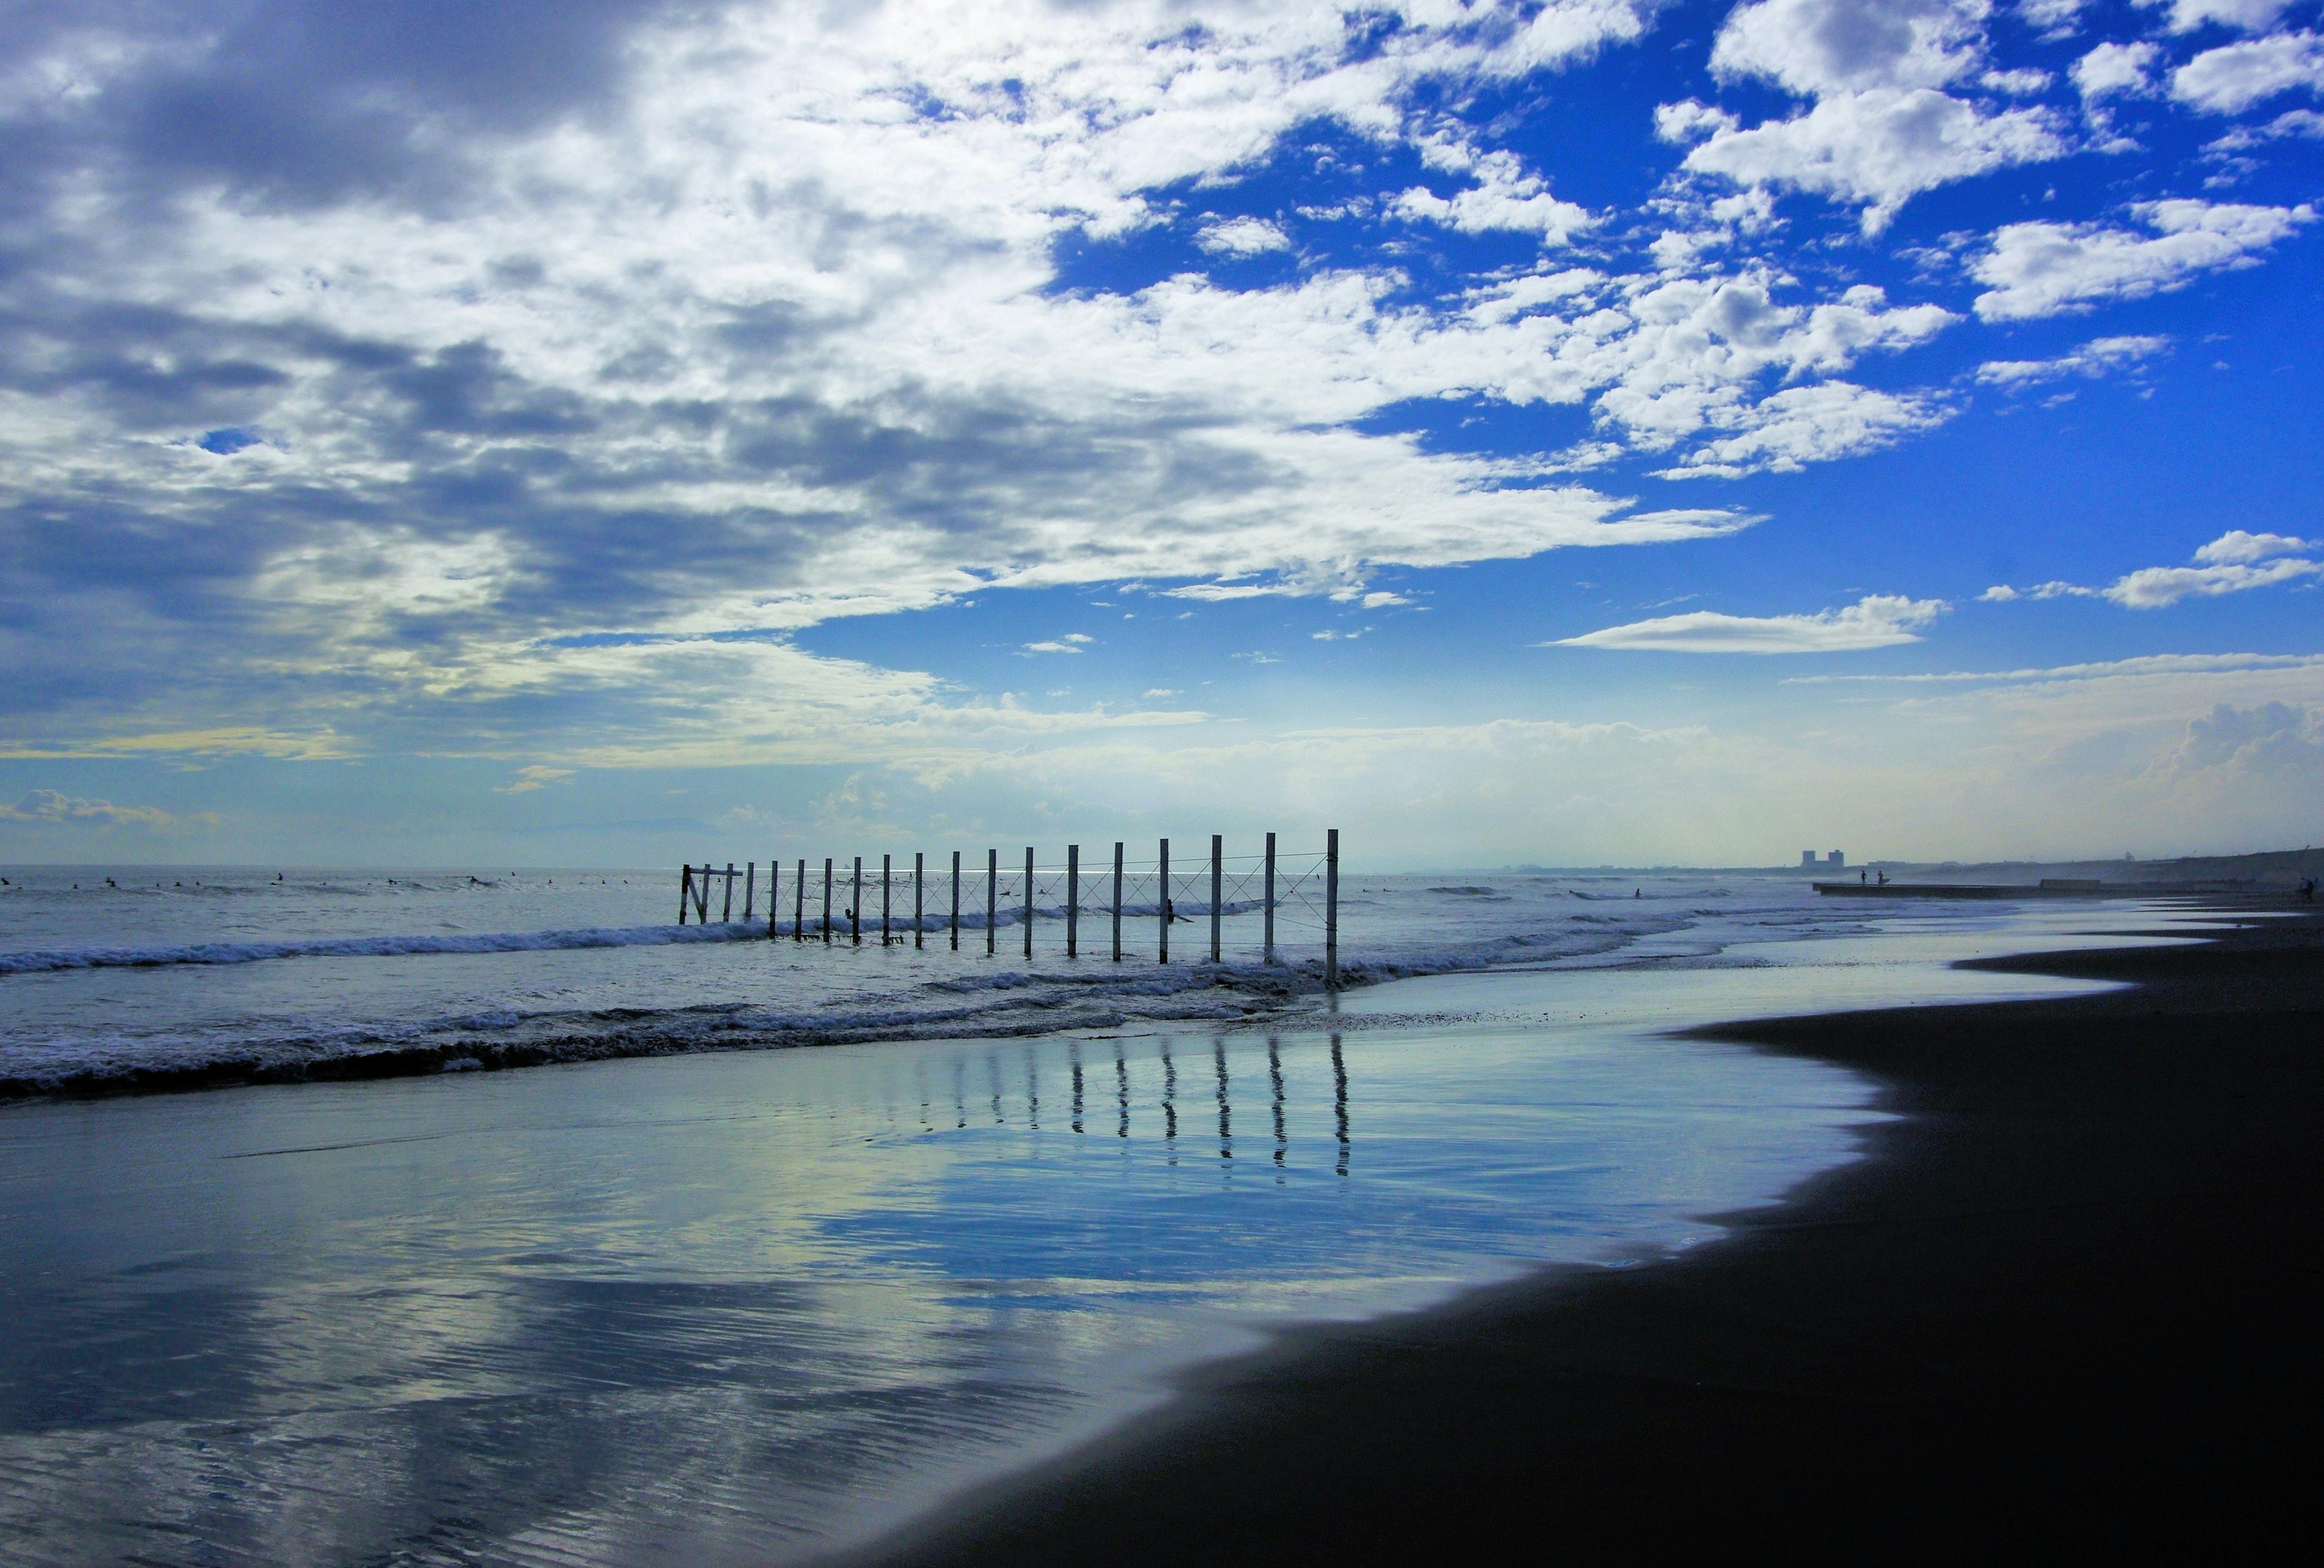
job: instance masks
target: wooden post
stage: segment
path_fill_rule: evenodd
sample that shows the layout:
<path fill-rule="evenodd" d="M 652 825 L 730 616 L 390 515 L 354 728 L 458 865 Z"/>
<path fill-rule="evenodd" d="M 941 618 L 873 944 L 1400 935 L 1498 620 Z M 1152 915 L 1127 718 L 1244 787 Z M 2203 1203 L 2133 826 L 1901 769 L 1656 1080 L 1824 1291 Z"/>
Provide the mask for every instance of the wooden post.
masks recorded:
<path fill-rule="evenodd" d="M 1033 956 L 1033 934 L 1035 884 L 1035 849 L 1028 845 L 1026 851 L 1026 879 L 1023 946 L 1024 956 L 1028 960 Z"/>
<path fill-rule="evenodd" d="M 802 857 L 797 863 L 797 875 L 795 879 L 795 906 L 794 936 L 795 942 L 804 941 L 804 904 L 806 887 L 807 861 Z"/>
<path fill-rule="evenodd" d="M 822 938 L 825 945 L 829 945 L 833 940 L 832 921 L 832 911 L 834 862 L 833 857 L 826 857 L 824 871 L 822 927 Z"/>
<path fill-rule="evenodd" d="M 995 848 L 988 850 L 987 945 L 988 956 L 997 952 L 997 908 L 998 852 Z"/>
<path fill-rule="evenodd" d="M 1270 831 L 1266 835 L 1265 850 L 1263 939 L 1264 962 L 1270 964 L 1275 962 L 1275 893 L 1277 854 L 1277 835 Z"/>
<path fill-rule="evenodd" d="M 890 929 L 892 854 L 883 853 L 881 877 L 882 903 L 881 923 L 881 945 L 884 947 L 890 945 Z"/>
<path fill-rule="evenodd" d="M 697 924 L 707 924 L 707 888 L 713 873 L 709 862 L 706 862 L 695 885 L 695 901 Z"/>
<path fill-rule="evenodd" d="M 755 886 L 755 862 L 746 862 L 745 907 L 742 918 L 746 925 L 752 918 L 754 906 Z"/>
<path fill-rule="evenodd" d="M 952 853 L 952 872 L 950 927 L 950 947 L 956 953 L 959 947 L 960 928 L 961 853 L 956 850 Z"/>
<path fill-rule="evenodd" d="M 1167 964 L 1168 961 L 1169 932 L 1172 912 L 1169 887 L 1169 840 L 1166 837 L 1159 841 L 1158 863 L 1158 963 Z"/>
<path fill-rule="evenodd" d="M 853 857 L 852 890 L 849 912 L 851 927 L 851 939 L 853 945 L 860 945 L 862 937 L 862 857 L 859 855 Z"/>
<path fill-rule="evenodd" d="M 1069 959 L 1077 956 L 1078 899 L 1078 844 L 1068 844 L 1066 892 L 1066 952 Z"/>
<path fill-rule="evenodd" d="M 914 945 L 917 951 L 924 947 L 923 926 L 924 884 L 925 878 L 924 852 L 916 852 L 914 879 Z"/>
<path fill-rule="evenodd" d="M 678 923 L 682 926 L 687 923 L 688 900 L 691 895 L 692 877 L 692 867 L 688 863 L 682 866 L 681 880 L 681 896 L 678 915 Z"/>
<path fill-rule="evenodd" d="M 1326 936 L 1325 975 L 1327 990 L 1336 991 L 1338 984 L 1338 953 L 1337 903 L 1339 864 L 1339 829 L 1330 829 L 1327 835 L 1325 930 Z"/>
<path fill-rule="evenodd" d="M 733 862 L 729 862 L 726 866 L 724 876 L 724 901 L 722 907 L 722 924 L 732 923 L 732 883 L 735 873 Z"/>
<path fill-rule="evenodd" d="M 1111 959 L 1118 964 L 1122 959 L 1121 920 L 1123 884 L 1124 846 L 1120 840 L 1114 844 L 1111 912 Z"/>
<path fill-rule="evenodd" d="M 770 859 L 768 924 L 768 935 L 770 939 L 778 934 L 779 893 L 779 863 Z"/>
<path fill-rule="evenodd" d="M 1222 960 L 1222 835 L 1213 835 L 1212 840 L 1210 933 L 1210 961 L 1215 965 Z"/>

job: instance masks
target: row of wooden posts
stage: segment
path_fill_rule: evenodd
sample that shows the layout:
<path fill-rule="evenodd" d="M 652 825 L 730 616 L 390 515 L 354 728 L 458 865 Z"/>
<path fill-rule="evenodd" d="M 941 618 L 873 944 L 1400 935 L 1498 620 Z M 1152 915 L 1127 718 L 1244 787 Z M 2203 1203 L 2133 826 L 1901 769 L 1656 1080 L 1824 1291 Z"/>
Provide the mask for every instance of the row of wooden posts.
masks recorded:
<path fill-rule="evenodd" d="M 732 923 L 735 880 L 743 880 L 745 924 L 752 921 L 756 898 L 755 862 L 739 871 L 729 862 L 722 872 L 709 864 L 682 867 L 678 924 L 686 924 L 690 909 L 700 923 L 709 924 L 710 883 L 724 879 L 724 895 L 721 921 Z M 1329 830 L 1323 858 L 1325 969 L 1326 986 L 1337 987 L 1339 830 Z M 1213 835 L 1210 854 L 1209 960 L 1221 962 L 1224 866 L 1222 835 Z M 1276 963 L 1277 835 L 1266 834 L 1262 902 L 1264 962 Z M 1080 955 L 1080 845 L 1067 846 L 1065 895 L 1065 956 Z M 1169 892 L 1170 840 L 1159 839 L 1157 867 L 1157 963 L 1168 964 L 1170 928 L 1176 914 Z M 1111 909 L 1112 961 L 1123 960 L 1124 844 L 1113 844 Z M 984 934 L 987 955 L 997 953 L 1001 870 L 998 849 L 988 850 Z M 1026 848 L 1022 942 L 1024 957 L 1033 957 L 1036 908 L 1035 849 Z M 858 855 L 853 862 L 853 895 L 846 916 L 848 939 L 859 946 L 863 939 L 864 861 Z M 912 870 L 912 945 L 925 946 L 925 853 L 915 853 Z M 801 857 L 793 881 L 793 940 L 804 943 L 809 932 L 807 899 L 808 862 Z M 891 943 L 892 855 L 882 854 L 879 869 L 880 943 Z M 954 850 L 951 866 L 951 899 L 947 928 L 953 951 L 960 947 L 962 854 Z M 833 903 L 835 860 L 824 859 L 820 938 L 826 946 L 835 941 Z M 779 862 L 770 861 L 766 935 L 778 936 Z"/>

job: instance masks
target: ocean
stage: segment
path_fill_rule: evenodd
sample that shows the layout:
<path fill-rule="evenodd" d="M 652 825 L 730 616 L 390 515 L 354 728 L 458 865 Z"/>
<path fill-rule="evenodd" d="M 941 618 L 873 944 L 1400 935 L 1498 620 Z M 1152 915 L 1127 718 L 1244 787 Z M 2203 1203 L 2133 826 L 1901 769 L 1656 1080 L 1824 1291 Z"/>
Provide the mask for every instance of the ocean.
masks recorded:
<path fill-rule="evenodd" d="M 1540 1268 L 1631 1268 L 1716 1237 L 1717 1215 L 1760 1205 L 1857 1156 L 1877 1088 L 1831 1065 L 1672 1037 L 1671 1029 L 1746 1014 L 2073 991 L 2073 982 L 1950 970 L 1950 958 L 2081 942 L 2089 910 L 1821 902 L 1790 878 L 1508 874 L 1345 879 L 1341 945 L 1351 989 L 1322 995 L 1318 931 L 1286 916 L 1279 964 L 1261 962 L 1253 912 L 1222 913 L 1222 964 L 1206 964 L 1208 913 L 1182 893 L 1170 965 L 1154 963 L 1151 905 L 1135 960 L 1063 956 L 1061 922 L 1036 915 L 1035 947 L 926 931 L 927 947 L 767 940 L 762 925 L 677 926 L 675 876 L 574 871 L 303 872 L 82 868 L 8 874 L 0 901 L 0 1058 L 16 1102 L 1 1106 L 0 1546 L 10 1562 L 741 1563 L 796 1561 L 853 1541 L 1159 1404 L 1185 1369 L 1316 1322 L 1413 1309 Z M 97 1093 L 254 1072 L 327 1079 L 179 1093 Z M 1107 918 L 1084 915 L 1084 951 L 1110 949 Z"/>

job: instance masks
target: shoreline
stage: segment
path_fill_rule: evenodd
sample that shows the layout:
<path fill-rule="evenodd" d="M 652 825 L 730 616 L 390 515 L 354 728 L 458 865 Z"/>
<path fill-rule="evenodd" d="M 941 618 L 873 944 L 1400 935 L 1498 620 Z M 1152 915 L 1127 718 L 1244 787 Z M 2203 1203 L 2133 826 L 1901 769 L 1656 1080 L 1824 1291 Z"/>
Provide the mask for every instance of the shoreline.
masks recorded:
<path fill-rule="evenodd" d="M 1969 961 L 1962 968 L 2120 982 L 2128 988 L 2070 998 L 1915 1007 L 1723 1023 L 1683 1034 L 1826 1061 L 1876 1080 L 1888 1120 L 1863 1130 L 1866 1158 L 1803 1183 L 1776 1206 L 1718 1217 L 1723 1238 L 1633 1269 L 1558 1268 L 1406 1316 L 1305 1329 L 1181 1379 L 1169 1407 L 1069 1454 L 982 1489 L 837 1562 L 957 1563 L 1176 1560 L 1192 1549 L 1236 1562 L 1323 1549 L 1370 1559 L 1507 1551 L 1513 1541 L 1604 1543 L 1626 1551 L 1820 1544 L 1910 1556 L 1989 1550 L 1995 1540 L 2261 1547 L 2305 1538 L 2320 1511 L 2302 1496 L 2324 1443 L 2313 1425 L 2324 1360 L 2311 1321 L 2324 1210 L 2324 923 L 2310 917 L 2242 926 L 2189 945 L 2088 949 Z"/>

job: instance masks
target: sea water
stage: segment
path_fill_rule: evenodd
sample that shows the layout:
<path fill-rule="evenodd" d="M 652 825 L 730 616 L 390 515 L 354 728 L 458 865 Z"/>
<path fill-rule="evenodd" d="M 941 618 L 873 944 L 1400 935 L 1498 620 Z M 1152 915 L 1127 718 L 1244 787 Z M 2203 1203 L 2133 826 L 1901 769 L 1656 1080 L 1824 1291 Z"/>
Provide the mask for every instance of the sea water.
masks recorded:
<path fill-rule="evenodd" d="M 1716 1215 L 1762 1204 L 1856 1155 L 1874 1090 L 1835 1067 L 1669 1037 L 1669 1028 L 1758 1011 L 2072 990 L 2066 982 L 1948 971 L 1947 958 L 2073 942 L 2088 911 L 1825 908 L 1791 884 L 1533 879 L 1351 879 L 1350 963 L 1436 972 L 1327 1000 L 1221 974 L 1112 979 L 1112 964 L 742 941 L 521 946 L 511 933 L 627 930 L 618 875 L 562 891 L 574 872 L 471 897 L 447 875 L 405 897 L 225 877 L 207 929 L 155 921 L 116 951 L 224 946 L 231 961 L 27 966 L 2 980 L 12 1052 L 96 1065 L 235 1049 L 235 1028 L 316 1056 L 416 1031 L 482 1038 L 530 1019 L 625 1013 L 665 1055 L 485 1072 L 76 1101 L 33 1097 L 0 1111 L 0 1554 L 12 1562 L 779 1563 L 829 1550 L 1167 1398 L 1173 1372 L 1301 1323 L 1407 1309 L 1533 1268 L 1632 1266 L 1716 1235 Z M 87 908 L 49 890 L 15 952 L 96 952 Z M 367 948 L 245 958 L 318 906 Z M 810 1048 L 696 1049 L 829 1039 L 833 1018 L 891 1038 Z M 496 941 L 413 950 L 415 935 Z M 741 1023 L 695 1034 L 703 1009 Z"/>
<path fill-rule="evenodd" d="M 778 890 L 783 938 L 768 941 L 763 880 L 749 922 L 720 882 L 708 924 L 679 924 L 675 875 L 594 871 L 282 872 L 202 867 L 10 869 L 0 897 L 0 1093 L 348 1069 L 401 1072 L 714 1049 L 1036 1033 L 1157 1021 L 1241 1020 L 1321 990 L 1323 889 L 1314 857 L 1286 858 L 1278 886 L 1276 963 L 1266 959 L 1258 868 L 1236 862 L 1221 899 L 1221 964 L 1208 964 L 1208 878 L 1202 867 L 1174 876 L 1169 964 L 1157 963 L 1162 934 L 1151 871 L 1130 880 L 1120 964 L 1112 963 L 1110 889 L 1097 870 L 1084 873 L 1077 960 L 1067 961 L 1058 872 L 1039 872 L 1031 958 L 1025 957 L 1021 873 L 1006 884 L 988 955 L 982 878 L 972 879 L 955 948 L 948 866 L 930 873 L 916 945 L 908 869 L 890 877 L 886 945 L 876 863 L 857 903 L 847 864 L 839 868 L 831 943 L 822 941 L 820 865 L 810 867 L 809 940 L 794 941 L 795 864 Z M 1821 900 L 1796 877 L 1471 875 L 1343 878 L 1339 906 L 1342 970 L 1351 982 L 1512 965 L 1678 965 L 1712 962 L 1743 941 L 1857 934 L 1923 911 L 1896 902 Z"/>

